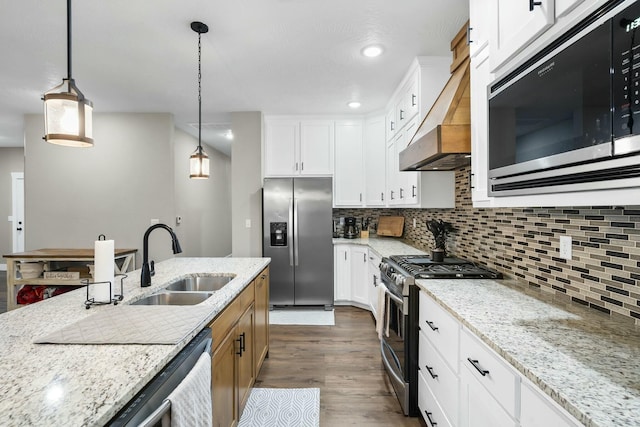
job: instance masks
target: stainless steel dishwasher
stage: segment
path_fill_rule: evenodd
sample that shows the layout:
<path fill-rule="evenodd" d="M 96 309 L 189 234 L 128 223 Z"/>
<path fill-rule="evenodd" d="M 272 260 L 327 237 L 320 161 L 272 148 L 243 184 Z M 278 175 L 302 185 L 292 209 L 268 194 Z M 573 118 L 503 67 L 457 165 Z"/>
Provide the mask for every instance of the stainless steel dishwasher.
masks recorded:
<path fill-rule="evenodd" d="M 199 333 L 161 371 L 112 419 L 108 425 L 116 427 L 123 426 L 163 426 L 162 420 L 163 414 L 168 413 L 170 405 L 165 400 L 194 367 L 203 352 L 211 354 L 212 334 L 210 328 L 205 328 Z"/>

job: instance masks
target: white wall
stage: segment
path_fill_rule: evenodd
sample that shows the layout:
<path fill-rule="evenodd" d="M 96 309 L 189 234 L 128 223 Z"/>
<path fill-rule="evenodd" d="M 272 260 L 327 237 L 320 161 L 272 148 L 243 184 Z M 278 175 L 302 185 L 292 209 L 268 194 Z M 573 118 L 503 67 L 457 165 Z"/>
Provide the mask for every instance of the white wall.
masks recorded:
<path fill-rule="evenodd" d="M 0 256 L 12 253 L 13 249 L 12 233 L 13 231 L 12 222 L 8 222 L 8 217 L 12 215 L 12 183 L 11 172 L 23 172 L 24 168 L 24 148 L 8 148 L 2 147 L 0 150 Z M 0 265 L 6 264 L 5 260 L 0 257 Z"/>
<path fill-rule="evenodd" d="M 137 265 L 141 264 L 143 235 L 153 217 L 173 227 L 175 217 L 173 140 L 174 126 L 171 114 L 95 114 L 93 120 L 95 145 L 91 148 L 73 148 L 53 145 L 43 142 L 43 119 L 41 115 L 25 115 L 25 210 L 26 222 L 29 226 L 26 231 L 25 250 L 42 248 L 82 248 L 91 247 L 99 234 L 104 234 L 110 239 L 114 239 L 117 248 L 138 248 Z M 161 260 L 172 256 L 170 238 L 166 232 L 156 230 L 150 237 L 150 259 Z"/>
<path fill-rule="evenodd" d="M 197 139 L 177 128 L 174 136 L 175 170 L 175 192 L 176 214 L 182 217 L 182 223 L 173 227 L 179 238 L 183 251 L 183 256 L 196 256 L 219 257 L 231 254 L 231 158 L 207 145 L 203 147 L 210 160 L 210 179 L 189 179 L 189 158 L 197 146 Z"/>
<path fill-rule="evenodd" d="M 261 112 L 237 112 L 231 114 L 234 139 L 232 148 L 232 252 L 234 257 L 242 257 L 246 256 L 257 257 L 262 256 L 262 173 L 261 168 L 263 116 Z M 248 219 L 251 223 L 251 228 L 245 227 Z"/>

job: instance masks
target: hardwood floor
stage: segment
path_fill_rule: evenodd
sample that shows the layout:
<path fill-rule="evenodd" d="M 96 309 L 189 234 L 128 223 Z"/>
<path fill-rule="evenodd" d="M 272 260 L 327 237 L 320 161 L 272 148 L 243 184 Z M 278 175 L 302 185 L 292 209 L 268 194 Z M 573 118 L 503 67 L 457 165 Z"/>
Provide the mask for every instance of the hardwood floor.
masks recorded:
<path fill-rule="evenodd" d="M 383 368 L 380 353 L 379 344 L 371 312 L 351 307 L 335 307 L 336 326 L 305 326 L 271 325 L 269 358 L 265 361 L 254 387 L 300 388 L 309 387 L 320 387 L 320 426 L 425 426 L 420 418 L 410 418 L 403 415 L 399 403 Z"/>

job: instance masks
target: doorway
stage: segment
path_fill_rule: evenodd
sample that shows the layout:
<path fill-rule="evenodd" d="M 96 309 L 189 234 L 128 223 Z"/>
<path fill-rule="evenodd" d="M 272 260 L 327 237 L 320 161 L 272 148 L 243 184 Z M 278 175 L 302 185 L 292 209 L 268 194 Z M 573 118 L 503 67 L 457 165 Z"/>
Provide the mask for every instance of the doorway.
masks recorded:
<path fill-rule="evenodd" d="M 12 182 L 12 249 L 13 253 L 24 251 L 24 237 L 25 233 L 24 216 L 24 172 L 11 172 Z"/>

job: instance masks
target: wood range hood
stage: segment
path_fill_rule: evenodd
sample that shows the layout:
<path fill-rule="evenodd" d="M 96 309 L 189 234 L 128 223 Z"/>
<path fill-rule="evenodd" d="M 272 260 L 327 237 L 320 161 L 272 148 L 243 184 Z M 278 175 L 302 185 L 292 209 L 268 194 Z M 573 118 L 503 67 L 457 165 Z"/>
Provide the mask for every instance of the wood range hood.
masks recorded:
<path fill-rule="evenodd" d="M 450 44 L 454 59 L 451 68 L 451 76 L 433 105 L 411 139 L 408 146 L 399 153 L 399 166 L 401 171 L 452 170 L 470 163 L 471 144 L 470 111 L 470 70 L 469 47 L 466 40 L 466 34 L 467 22 Z"/>

